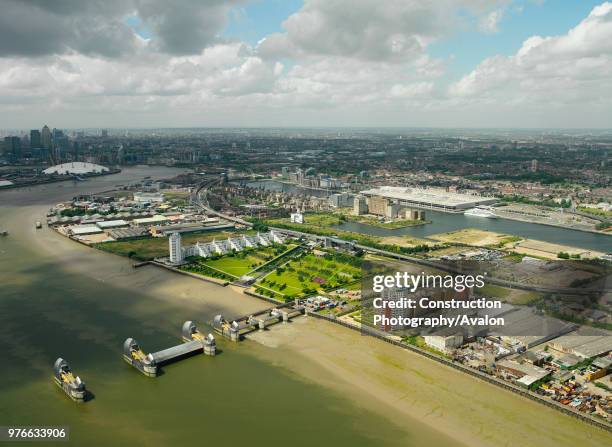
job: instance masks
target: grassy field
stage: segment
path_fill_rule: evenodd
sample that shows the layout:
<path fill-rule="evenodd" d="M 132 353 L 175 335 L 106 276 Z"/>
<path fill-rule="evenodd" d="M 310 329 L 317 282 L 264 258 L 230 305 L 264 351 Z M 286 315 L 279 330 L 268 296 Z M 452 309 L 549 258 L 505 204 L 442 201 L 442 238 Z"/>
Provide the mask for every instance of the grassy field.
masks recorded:
<path fill-rule="evenodd" d="M 508 288 L 492 284 L 487 284 L 483 287 L 475 290 L 477 294 L 482 296 L 498 298 L 511 304 L 521 305 L 525 305 L 540 298 L 540 294 L 536 292 Z"/>
<path fill-rule="evenodd" d="M 168 239 L 164 237 L 156 238 L 151 237 L 147 238 L 124 241 L 106 242 L 92 245 L 99 249 L 116 254 L 133 258 L 139 260 L 151 260 L 156 257 L 168 256 Z M 236 233 L 225 231 L 203 232 L 184 234 L 182 236 L 182 244 L 187 245 L 196 243 L 197 241 L 206 242 L 216 239 L 225 239 L 228 237 L 237 235 Z"/>
<path fill-rule="evenodd" d="M 420 220 L 402 219 L 396 219 L 391 221 L 385 222 L 376 217 L 370 216 L 359 216 L 347 215 L 346 217 L 348 220 L 372 226 L 381 228 L 390 229 L 397 229 L 412 226 L 420 225 L 424 225 L 431 222 L 429 221 Z"/>
<path fill-rule="evenodd" d="M 323 228 L 341 224 L 343 222 L 339 216 L 329 213 L 310 213 L 304 214 L 304 224 L 297 224 L 301 226 L 310 227 Z M 267 219 L 266 224 L 273 226 L 287 224 L 291 224 L 290 218 L 275 218 L 273 219 Z"/>
<path fill-rule="evenodd" d="M 588 214 L 590 214 L 603 217 L 610 219 L 612 219 L 612 211 L 606 211 L 596 208 L 583 207 L 579 206 L 578 210 Z"/>
<path fill-rule="evenodd" d="M 359 279 L 361 272 L 358 257 L 351 260 L 346 256 L 329 254 L 324 257 L 318 257 L 311 253 L 304 256 L 289 262 L 282 267 L 267 275 L 257 282 L 256 287 L 268 289 L 289 297 L 295 297 L 313 293 L 320 289 L 331 289 L 352 283 Z"/>
<path fill-rule="evenodd" d="M 286 251 L 296 246 L 295 245 L 285 246 L 278 245 L 271 247 L 260 247 L 256 249 L 237 253 L 234 255 L 227 255 L 217 259 L 203 259 L 199 262 L 239 278 L 247 273 L 271 260 Z"/>

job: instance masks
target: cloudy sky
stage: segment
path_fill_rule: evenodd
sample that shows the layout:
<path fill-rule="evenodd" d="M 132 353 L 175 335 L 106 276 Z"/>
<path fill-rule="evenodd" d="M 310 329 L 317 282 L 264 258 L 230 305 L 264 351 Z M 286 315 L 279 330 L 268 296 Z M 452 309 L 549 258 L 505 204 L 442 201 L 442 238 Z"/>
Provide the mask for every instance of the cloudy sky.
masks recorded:
<path fill-rule="evenodd" d="M 575 0 L 73 0 L 0 0 L 0 128 L 34 128 L 46 123 L 53 127 L 327 126 L 452 127 L 612 127 L 612 2 Z"/>

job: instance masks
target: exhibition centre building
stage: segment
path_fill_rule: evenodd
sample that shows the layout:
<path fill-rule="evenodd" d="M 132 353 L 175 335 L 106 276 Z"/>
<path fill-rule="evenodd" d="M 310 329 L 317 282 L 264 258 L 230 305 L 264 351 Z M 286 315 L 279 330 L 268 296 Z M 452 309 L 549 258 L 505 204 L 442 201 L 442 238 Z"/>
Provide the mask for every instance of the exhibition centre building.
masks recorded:
<path fill-rule="evenodd" d="M 426 189 L 388 186 L 383 186 L 363 191 L 359 193 L 369 198 L 374 197 L 380 197 L 399 204 L 400 206 L 424 208 L 450 212 L 455 211 L 463 211 L 481 205 L 491 205 L 499 200 L 491 197 L 450 192 L 440 189 Z"/>

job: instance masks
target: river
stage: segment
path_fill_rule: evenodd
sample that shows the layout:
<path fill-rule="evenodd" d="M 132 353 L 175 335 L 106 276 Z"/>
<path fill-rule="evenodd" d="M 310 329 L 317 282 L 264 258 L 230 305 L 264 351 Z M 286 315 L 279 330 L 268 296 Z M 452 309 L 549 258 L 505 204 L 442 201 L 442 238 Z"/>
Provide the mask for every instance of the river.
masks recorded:
<path fill-rule="evenodd" d="M 0 239 L 0 346 L 3 357 L 0 372 L 0 425 L 69 425 L 72 446 L 169 446 L 223 444 L 258 446 L 286 444 L 297 446 L 371 446 L 464 445 L 459 441 L 406 415 L 399 422 L 367 407 L 356 398 L 349 398 L 332 385 L 342 379 L 326 373 L 330 386 L 322 386 L 315 371 L 310 381 L 291 368 L 301 364 L 306 371 L 310 365 L 295 352 L 275 349 L 250 340 L 235 345 L 219 339 L 220 356 L 212 357 L 198 356 L 164 367 L 162 376 L 152 379 L 144 376 L 122 361 L 122 344 L 126 337 L 135 337 L 146 351 L 155 351 L 180 342 L 180 327 L 187 318 L 197 321 L 203 330 L 217 312 L 231 317 L 267 307 L 265 303 L 234 291 L 151 267 L 132 269 L 128 260 L 76 244 L 46 228 L 35 230 L 34 221 L 43 219 L 49 206 L 78 194 L 111 189 L 115 185 L 147 177 L 170 177 L 180 170 L 141 167 L 126 169 L 122 173 L 80 182 L 66 182 L 0 192 L 0 227 L 9 231 L 9 236 Z M 72 403 L 52 382 L 52 364 L 61 355 L 85 381 L 95 398 L 84 404 Z"/>
<path fill-rule="evenodd" d="M 339 229 L 377 236 L 401 236 L 405 235 L 422 238 L 426 238 L 430 235 L 466 228 L 476 228 L 501 233 L 511 234 L 542 241 L 604 252 L 612 252 L 612 236 L 545 225 L 501 218 L 493 219 L 466 216 L 462 214 L 448 213 L 426 210 L 426 218 L 433 223 L 424 225 L 394 229 L 381 228 L 355 222 L 347 222 L 334 227 Z M 249 186 L 262 188 L 274 191 L 278 191 L 309 194 L 319 197 L 326 197 L 330 192 L 323 190 L 301 188 L 290 184 L 273 181 L 249 182 Z"/>

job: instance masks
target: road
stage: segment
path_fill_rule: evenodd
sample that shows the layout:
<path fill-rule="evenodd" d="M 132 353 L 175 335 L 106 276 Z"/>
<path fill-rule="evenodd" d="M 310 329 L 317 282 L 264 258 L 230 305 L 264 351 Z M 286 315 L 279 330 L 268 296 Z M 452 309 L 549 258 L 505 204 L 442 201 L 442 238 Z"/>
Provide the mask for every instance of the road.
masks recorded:
<path fill-rule="evenodd" d="M 224 219 L 251 228 L 252 224 L 240 218 L 219 212 L 210 207 L 207 196 L 210 188 L 220 182 L 220 179 L 212 179 L 204 182 L 199 185 L 195 192 L 193 192 L 190 199 L 192 204 L 199 206 L 202 210 L 208 214 L 212 214 Z"/>

